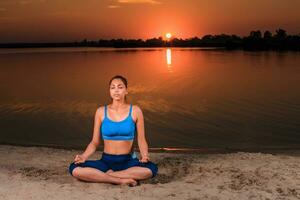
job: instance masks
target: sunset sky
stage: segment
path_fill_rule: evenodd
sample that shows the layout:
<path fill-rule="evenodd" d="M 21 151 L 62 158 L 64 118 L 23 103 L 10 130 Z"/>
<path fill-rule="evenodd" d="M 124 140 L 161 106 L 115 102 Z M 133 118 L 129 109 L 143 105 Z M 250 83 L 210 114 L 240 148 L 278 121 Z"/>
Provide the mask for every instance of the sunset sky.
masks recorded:
<path fill-rule="evenodd" d="M 47 42 L 80 41 L 86 38 L 90 40 L 120 38 L 128 39 L 131 38 L 137 39 L 139 38 L 144 39 L 162 36 L 168 32 L 178 38 L 187 38 L 196 36 L 201 37 L 206 34 L 218 34 L 225 33 L 227 34 L 248 35 L 250 31 L 259 29 L 262 31 L 269 30 L 274 33 L 277 28 L 283 28 L 290 34 L 300 34 L 300 0 L 243 0 L 0 0 L 0 42 Z"/>

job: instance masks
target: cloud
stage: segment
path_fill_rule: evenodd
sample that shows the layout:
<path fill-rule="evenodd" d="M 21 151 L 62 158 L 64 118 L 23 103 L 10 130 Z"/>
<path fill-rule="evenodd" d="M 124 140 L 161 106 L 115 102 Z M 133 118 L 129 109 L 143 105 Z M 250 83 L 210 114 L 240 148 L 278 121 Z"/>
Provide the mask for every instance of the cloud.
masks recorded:
<path fill-rule="evenodd" d="M 116 8 L 120 8 L 120 6 L 118 5 L 109 5 L 108 8 L 115 9 Z"/>
<path fill-rule="evenodd" d="M 33 2 L 29 0 L 21 0 L 23 1 L 19 1 L 19 4 L 24 5 L 31 4 Z"/>
<path fill-rule="evenodd" d="M 18 3 L 22 5 L 26 5 L 34 3 L 44 3 L 47 1 L 45 0 L 22 0 L 18 2 Z"/>
<path fill-rule="evenodd" d="M 124 3 L 131 4 L 146 3 L 149 4 L 161 4 L 161 2 L 156 0 L 118 0 L 118 3 L 122 3 L 126 4 Z"/>
<path fill-rule="evenodd" d="M 56 12 L 52 12 L 48 13 L 48 15 L 53 16 L 59 16 L 57 17 L 62 16 L 66 16 L 70 13 L 67 11 L 54 11 Z"/>
<path fill-rule="evenodd" d="M 163 3 L 157 0 L 117 0 L 114 2 L 120 5 L 108 5 L 107 7 L 111 9 L 120 8 L 122 3 L 124 5 L 127 4 L 150 4 L 154 5 L 161 4 Z"/>

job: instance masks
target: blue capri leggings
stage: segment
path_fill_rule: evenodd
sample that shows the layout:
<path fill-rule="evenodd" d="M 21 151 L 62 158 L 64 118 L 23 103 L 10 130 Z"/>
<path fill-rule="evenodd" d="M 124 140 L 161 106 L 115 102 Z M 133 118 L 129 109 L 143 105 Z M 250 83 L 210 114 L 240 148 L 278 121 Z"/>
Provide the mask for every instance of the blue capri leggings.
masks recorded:
<path fill-rule="evenodd" d="M 110 154 L 103 152 L 102 154 L 102 158 L 98 160 L 87 160 L 83 163 L 76 164 L 72 162 L 69 167 L 69 172 L 72 176 L 73 169 L 79 166 L 82 167 L 88 167 L 95 168 L 103 172 L 105 172 L 111 169 L 114 171 L 118 171 L 127 169 L 134 166 L 137 166 L 149 168 L 152 172 L 152 178 L 157 175 L 158 169 L 157 165 L 150 161 L 146 163 L 139 162 L 138 158 L 134 158 L 131 154 L 122 154 L 118 155 Z"/>

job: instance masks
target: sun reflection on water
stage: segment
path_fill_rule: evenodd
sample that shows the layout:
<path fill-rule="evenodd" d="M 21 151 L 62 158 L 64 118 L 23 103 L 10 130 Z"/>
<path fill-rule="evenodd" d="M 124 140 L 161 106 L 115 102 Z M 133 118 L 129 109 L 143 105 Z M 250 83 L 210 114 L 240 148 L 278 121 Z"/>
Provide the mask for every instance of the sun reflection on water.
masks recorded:
<path fill-rule="evenodd" d="M 166 57 L 168 70 L 171 72 L 173 72 L 171 65 L 172 63 L 172 57 L 171 50 L 172 49 L 168 48 L 166 50 Z"/>

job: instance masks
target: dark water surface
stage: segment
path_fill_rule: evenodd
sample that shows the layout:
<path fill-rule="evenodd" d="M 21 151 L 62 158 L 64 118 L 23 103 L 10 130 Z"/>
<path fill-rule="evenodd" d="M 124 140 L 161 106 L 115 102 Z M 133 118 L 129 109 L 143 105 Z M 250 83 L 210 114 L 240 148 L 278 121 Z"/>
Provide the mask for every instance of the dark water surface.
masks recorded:
<path fill-rule="evenodd" d="M 124 75 L 129 81 L 129 102 L 139 105 L 143 110 L 145 121 L 146 135 L 150 148 L 198 148 L 202 149 L 227 148 L 300 148 L 300 53 L 294 52 L 257 52 L 229 51 L 214 49 L 185 49 L 181 48 L 133 49 L 66 48 L 46 48 L 42 49 L 0 49 L 0 144 L 41 145 L 71 148 L 85 148 L 92 136 L 94 114 L 98 107 L 110 102 L 108 86 L 109 79 L 116 74 Z"/>

